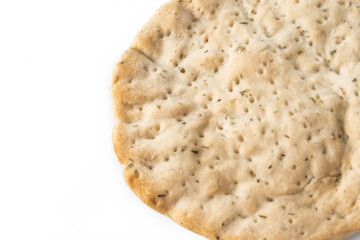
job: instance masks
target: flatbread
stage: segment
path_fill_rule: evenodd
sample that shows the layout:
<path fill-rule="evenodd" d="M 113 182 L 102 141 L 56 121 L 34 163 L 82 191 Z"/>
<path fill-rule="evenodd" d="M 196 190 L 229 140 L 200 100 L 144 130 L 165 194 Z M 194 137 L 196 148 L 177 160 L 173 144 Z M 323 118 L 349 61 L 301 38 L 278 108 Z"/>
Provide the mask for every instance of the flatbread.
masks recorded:
<path fill-rule="evenodd" d="M 113 133 L 114 149 L 122 165 L 125 180 L 138 197 L 152 208 L 168 216 L 181 225 L 210 239 L 234 240 L 342 239 L 360 230 L 360 99 L 359 95 L 360 73 L 360 1 L 258 0 L 173 0 L 161 7 L 137 35 L 131 46 L 122 56 L 113 73 L 112 93 L 115 122 Z"/>

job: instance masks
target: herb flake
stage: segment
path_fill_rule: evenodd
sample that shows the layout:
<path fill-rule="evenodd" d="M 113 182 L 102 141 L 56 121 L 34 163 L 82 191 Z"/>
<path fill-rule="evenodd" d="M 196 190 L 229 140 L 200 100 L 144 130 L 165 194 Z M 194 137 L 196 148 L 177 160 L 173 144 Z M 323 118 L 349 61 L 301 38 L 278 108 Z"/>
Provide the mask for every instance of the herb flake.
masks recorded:
<path fill-rule="evenodd" d="M 197 150 L 192 150 L 191 152 L 194 154 L 199 154 L 199 151 Z"/>

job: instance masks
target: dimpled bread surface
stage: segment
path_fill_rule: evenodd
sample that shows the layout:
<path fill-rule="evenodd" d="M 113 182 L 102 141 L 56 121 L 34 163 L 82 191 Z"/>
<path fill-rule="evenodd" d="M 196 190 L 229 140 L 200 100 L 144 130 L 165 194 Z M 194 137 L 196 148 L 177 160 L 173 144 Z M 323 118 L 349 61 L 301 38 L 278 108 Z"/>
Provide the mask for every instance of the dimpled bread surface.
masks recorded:
<path fill-rule="evenodd" d="M 359 95 L 360 73 L 360 1 L 259 0 L 174 0 L 161 7 L 137 35 L 129 49 L 124 52 L 113 73 L 112 92 L 115 125 L 113 131 L 114 149 L 122 165 L 125 180 L 138 197 L 152 208 L 168 216 L 181 225 L 209 239 L 220 240 L 285 240 L 294 239 L 325 240 L 342 239 L 360 230 L 360 99 Z"/>

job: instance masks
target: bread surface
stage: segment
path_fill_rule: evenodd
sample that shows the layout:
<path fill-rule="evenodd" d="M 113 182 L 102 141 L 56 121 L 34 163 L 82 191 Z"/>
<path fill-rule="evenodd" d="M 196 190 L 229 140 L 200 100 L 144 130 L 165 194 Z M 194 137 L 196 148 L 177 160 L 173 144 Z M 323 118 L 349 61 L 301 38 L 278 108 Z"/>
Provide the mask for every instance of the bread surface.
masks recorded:
<path fill-rule="evenodd" d="M 360 71 L 360 1 L 257 0 L 174 0 L 162 6 L 138 34 L 115 68 L 113 76 L 112 93 L 115 124 L 113 131 L 114 149 L 122 165 L 125 180 L 138 197 L 152 208 L 168 216 L 181 225 L 210 239 L 223 240 L 287 240 L 291 239 L 328 240 L 342 239 L 360 230 L 360 100 L 359 93 Z"/>

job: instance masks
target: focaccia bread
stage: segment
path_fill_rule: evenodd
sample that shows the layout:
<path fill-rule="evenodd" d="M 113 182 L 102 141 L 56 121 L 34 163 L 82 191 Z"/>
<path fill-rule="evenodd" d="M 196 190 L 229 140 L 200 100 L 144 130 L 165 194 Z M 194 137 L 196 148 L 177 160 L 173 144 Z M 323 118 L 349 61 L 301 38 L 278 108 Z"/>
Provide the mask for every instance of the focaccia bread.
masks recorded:
<path fill-rule="evenodd" d="M 359 95 L 360 73 L 360 1 L 320 0 L 174 0 L 162 6 L 137 35 L 130 47 L 122 56 L 113 73 L 112 92 L 115 125 L 113 131 L 114 148 L 123 170 L 125 180 L 138 197 L 153 209 L 167 215 L 179 224 L 210 239 L 219 240 L 330 240 L 342 239 L 360 230 L 360 99 Z"/>

